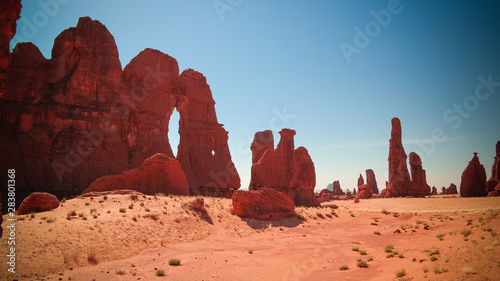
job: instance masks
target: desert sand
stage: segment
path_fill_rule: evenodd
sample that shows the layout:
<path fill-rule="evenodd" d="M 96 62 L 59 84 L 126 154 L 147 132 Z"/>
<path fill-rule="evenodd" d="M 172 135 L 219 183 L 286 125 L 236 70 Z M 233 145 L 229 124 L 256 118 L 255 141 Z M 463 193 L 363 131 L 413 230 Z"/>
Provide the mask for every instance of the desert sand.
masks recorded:
<path fill-rule="evenodd" d="M 500 219 L 500 198 L 461 198 L 451 197 L 368 199 L 356 204 L 351 200 L 327 202 L 320 208 L 296 207 L 297 216 L 273 221 L 261 221 L 240 218 L 232 214 L 231 199 L 205 198 L 207 216 L 187 209 L 187 205 L 195 197 L 181 196 L 152 196 L 110 195 L 91 198 L 76 198 L 62 202 L 60 207 L 51 211 L 18 217 L 16 228 L 16 274 L 7 272 L 6 257 L 2 255 L 0 280 L 285 280 L 500 280 Z M 180 259 L 181 266 L 169 266 L 170 259 Z M 365 262 L 368 267 L 358 267 L 358 258 Z M 164 277 L 156 276 L 158 269 L 166 272 Z M 395 275 L 404 269 L 405 275 L 399 278 Z M 393 246 L 392 251 L 386 252 L 386 246 Z M 7 243 L 5 234 L 0 243 Z M 332 209 L 334 203 L 339 209 Z M 343 265 L 349 269 L 340 270 Z"/>

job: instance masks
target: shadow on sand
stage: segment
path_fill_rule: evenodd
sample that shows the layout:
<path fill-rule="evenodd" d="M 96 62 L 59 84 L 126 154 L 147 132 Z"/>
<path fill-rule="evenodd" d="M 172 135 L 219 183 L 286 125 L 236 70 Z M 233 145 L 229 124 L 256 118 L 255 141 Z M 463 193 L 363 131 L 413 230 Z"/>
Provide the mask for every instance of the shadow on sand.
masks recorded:
<path fill-rule="evenodd" d="M 292 217 L 273 220 L 259 220 L 248 218 L 241 218 L 244 222 L 248 224 L 251 228 L 256 230 L 260 230 L 270 227 L 268 226 L 275 227 L 296 227 L 302 224 L 304 222 L 296 217 L 298 216 L 292 216 Z"/>

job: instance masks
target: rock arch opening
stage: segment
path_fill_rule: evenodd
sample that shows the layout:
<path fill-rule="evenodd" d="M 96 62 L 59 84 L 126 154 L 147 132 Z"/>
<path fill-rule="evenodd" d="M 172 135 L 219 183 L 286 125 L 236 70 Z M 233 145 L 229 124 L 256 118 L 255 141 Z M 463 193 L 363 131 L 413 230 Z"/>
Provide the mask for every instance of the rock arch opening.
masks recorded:
<path fill-rule="evenodd" d="M 169 124 L 168 134 L 168 138 L 172 151 L 173 155 L 177 158 L 178 146 L 179 146 L 180 138 L 179 129 L 180 115 L 176 108 L 175 107 L 170 117 Z"/>

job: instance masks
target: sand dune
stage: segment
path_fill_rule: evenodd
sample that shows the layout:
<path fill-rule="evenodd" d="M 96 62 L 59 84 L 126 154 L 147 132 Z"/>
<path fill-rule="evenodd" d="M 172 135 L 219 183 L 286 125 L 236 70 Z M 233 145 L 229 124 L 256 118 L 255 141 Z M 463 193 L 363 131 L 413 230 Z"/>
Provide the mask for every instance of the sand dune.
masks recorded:
<path fill-rule="evenodd" d="M 7 273 L 5 254 L 0 267 L 0 279 L 5 280 L 115 280 L 500 280 L 500 238 L 496 234 L 500 232 L 500 198 L 446 198 L 440 197 L 416 199 L 405 198 L 361 200 L 357 205 L 351 201 L 334 201 L 340 208 L 297 208 L 296 212 L 304 217 L 306 221 L 295 217 L 274 221 L 259 221 L 240 218 L 232 214 L 231 199 L 205 198 L 208 215 L 201 215 L 186 208 L 195 197 L 159 196 L 140 196 L 135 200 L 129 195 L 109 195 L 106 200 L 102 197 L 70 199 L 55 210 L 21 217 L 17 224 L 17 254 L 16 274 Z M 169 266 L 169 259 L 181 259 L 181 266 Z M 366 262 L 367 268 L 357 267 L 359 258 Z M 165 270 L 165 277 L 156 277 L 157 270 Z M 398 279 L 395 273 L 404 269 L 406 274 Z M 390 244 L 394 249 L 390 254 L 384 250 Z M 7 243 L 5 234 L 0 243 Z M 348 270 L 340 270 L 340 266 L 347 266 Z M 73 210 L 76 215 L 66 218 Z"/>

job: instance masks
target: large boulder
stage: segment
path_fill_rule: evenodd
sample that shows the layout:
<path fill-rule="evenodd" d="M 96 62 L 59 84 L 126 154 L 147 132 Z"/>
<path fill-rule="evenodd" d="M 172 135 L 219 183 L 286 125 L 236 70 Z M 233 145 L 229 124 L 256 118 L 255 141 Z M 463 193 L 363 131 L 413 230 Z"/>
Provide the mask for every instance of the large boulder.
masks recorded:
<path fill-rule="evenodd" d="M 104 25 L 87 17 L 81 17 L 76 26 L 63 31 L 54 41 L 51 59 L 45 59 L 37 47 L 30 43 L 19 43 L 13 50 L 7 75 L 7 92 L 0 99 L 0 141 L 0 170 L 14 168 L 19 176 L 16 186 L 18 196 L 26 196 L 33 191 L 45 191 L 60 197 L 77 195 L 98 178 L 136 168 L 145 160 L 157 153 L 162 153 L 178 160 L 187 178 L 191 195 L 231 196 L 232 191 L 240 187 L 240 179 L 232 161 L 228 146 L 228 133 L 218 121 L 215 110 L 215 104 L 210 87 L 202 74 L 191 69 L 186 70 L 179 74 L 179 67 L 176 59 L 155 49 L 145 49 L 129 62 L 123 70 L 114 38 Z M 170 118 L 175 109 L 180 114 L 179 131 L 180 138 L 177 156 L 173 155 L 168 136 Z M 5 175 L 0 173 L 0 181 L 5 182 Z"/>
<path fill-rule="evenodd" d="M 153 156 L 145 160 L 139 168 L 126 171 L 119 175 L 113 175 L 101 177 L 92 183 L 83 193 L 109 191 L 123 189 L 134 190 L 146 194 L 152 195 L 159 193 L 178 195 L 189 195 L 189 187 L 188 182 L 180 164 L 177 160 L 164 154 L 157 153 Z"/>
<path fill-rule="evenodd" d="M 233 197 L 233 208 L 236 215 L 245 218 L 250 218 L 260 220 L 278 219 L 293 216 L 295 215 L 295 206 L 292 199 L 287 194 L 268 188 L 262 188 L 258 190 L 246 191 L 239 190 L 234 192 Z"/>
<path fill-rule="evenodd" d="M 476 152 L 472 159 L 462 174 L 461 178 L 460 193 L 462 197 L 480 197 L 487 196 L 486 187 L 486 174 L 484 166 L 480 162 Z"/>
<path fill-rule="evenodd" d="M 288 194 L 293 200 L 295 205 L 308 206 L 318 206 L 319 204 L 314 194 L 316 179 L 314 164 L 311 159 L 306 148 L 302 147 L 294 149 L 294 140 L 295 130 L 285 129 L 280 131 L 281 139 L 275 150 L 271 131 L 257 132 L 251 147 L 253 158 L 252 156 L 251 178 L 249 190 L 257 190 L 263 188 L 271 188 Z"/>
<path fill-rule="evenodd" d="M 48 211 L 54 209 L 58 207 L 60 203 L 56 196 L 48 193 L 42 192 L 34 192 L 24 199 L 21 204 L 18 210 L 18 215 Z"/>
<path fill-rule="evenodd" d="M 368 184 L 363 184 L 358 187 L 358 191 L 356 195 L 356 198 L 361 199 L 368 199 L 372 198 L 372 187 Z"/>

